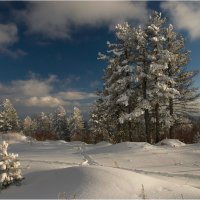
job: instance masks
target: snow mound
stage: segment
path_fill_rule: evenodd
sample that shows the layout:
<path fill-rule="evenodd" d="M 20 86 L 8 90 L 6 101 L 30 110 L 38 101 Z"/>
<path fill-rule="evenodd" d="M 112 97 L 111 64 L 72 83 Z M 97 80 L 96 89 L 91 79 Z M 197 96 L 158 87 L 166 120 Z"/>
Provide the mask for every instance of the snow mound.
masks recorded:
<path fill-rule="evenodd" d="M 148 150 L 158 148 L 154 146 L 145 142 L 123 142 L 121 143 L 120 143 L 112 145 L 103 146 L 100 148 L 96 148 L 89 151 L 87 152 L 90 153 L 97 153 L 95 154 L 102 153 L 112 153 L 123 152 L 131 150 L 137 151 L 135 150 Z"/>
<path fill-rule="evenodd" d="M 88 145 L 84 142 L 80 141 L 71 141 L 70 144 L 73 145 Z"/>
<path fill-rule="evenodd" d="M 66 144 L 70 143 L 64 140 L 47 140 L 43 141 L 38 141 L 44 144 Z"/>
<path fill-rule="evenodd" d="M 130 171 L 117 168 L 101 167 L 96 166 L 82 167 L 74 167 L 31 173 L 27 175 L 25 180 L 20 187 L 18 186 L 13 186 L 1 192 L 1 198 L 16 198 L 20 199 L 24 198 L 31 199 L 49 199 L 53 198 L 55 199 L 65 195 L 65 199 L 75 198 L 76 199 L 80 198 L 84 199 L 93 198 L 104 198 L 108 199 L 113 198 L 119 199 L 120 198 L 141 198 L 145 196 L 147 198 L 180 198 L 181 194 L 186 198 L 196 198 L 200 196 L 200 190 L 189 186 L 182 186 L 169 182 L 150 177 L 146 175 L 140 174 Z"/>
<path fill-rule="evenodd" d="M 120 143 L 113 145 L 113 149 L 114 151 L 116 150 L 118 151 L 123 150 L 125 151 L 131 149 L 139 149 L 143 150 L 141 149 L 145 150 L 154 149 L 156 148 L 152 145 L 148 143 L 144 142 L 123 142 L 121 143 Z"/>
<path fill-rule="evenodd" d="M 57 140 L 56 143 L 61 144 L 67 144 L 70 143 L 64 140 Z"/>
<path fill-rule="evenodd" d="M 4 140 L 8 142 L 9 144 L 13 143 L 24 142 L 22 141 L 27 141 L 27 137 L 21 133 L 17 132 L 9 132 L 7 133 L 1 134 L 0 139 L 0 141 L 4 141 Z"/>
<path fill-rule="evenodd" d="M 176 139 L 165 139 L 163 140 L 156 144 L 156 145 L 161 146 L 176 147 L 180 147 L 185 146 L 185 143 L 182 142 Z"/>
<path fill-rule="evenodd" d="M 96 146 L 108 146 L 113 145 L 111 143 L 104 141 L 102 141 L 98 143 L 97 142 Z"/>
<path fill-rule="evenodd" d="M 112 144 L 108 142 L 104 141 L 103 141 L 101 142 L 100 142 L 96 144 L 91 144 L 86 146 L 85 150 L 88 152 L 93 153 L 97 153 L 99 151 L 100 152 L 105 148 L 111 146 L 112 146 Z M 97 150 L 98 149 L 100 150 Z"/>

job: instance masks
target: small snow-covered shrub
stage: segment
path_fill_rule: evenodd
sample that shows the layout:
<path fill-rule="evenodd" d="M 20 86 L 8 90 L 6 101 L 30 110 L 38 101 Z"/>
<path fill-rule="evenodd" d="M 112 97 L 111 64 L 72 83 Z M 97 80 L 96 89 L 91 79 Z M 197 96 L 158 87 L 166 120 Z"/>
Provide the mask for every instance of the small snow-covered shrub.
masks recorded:
<path fill-rule="evenodd" d="M 8 143 L 4 141 L 3 141 L 1 145 L 0 146 L 0 189 L 3 189 L 13 183 L 20 183 L 23 178 L 21 174 L 20 163 L 18 159 L 17 160 L 18 154 L 8 153 L 7 151 L 8 147 Z"/>

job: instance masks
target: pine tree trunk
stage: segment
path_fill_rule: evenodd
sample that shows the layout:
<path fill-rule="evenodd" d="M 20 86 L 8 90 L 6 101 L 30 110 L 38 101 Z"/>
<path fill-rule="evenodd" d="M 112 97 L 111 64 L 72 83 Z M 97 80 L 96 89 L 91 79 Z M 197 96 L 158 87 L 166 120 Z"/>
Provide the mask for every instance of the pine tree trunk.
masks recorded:
<path fill-rule="evenodd" d="M 146 141 L 149 143 L 151 143 L 151 139 L 149 129 L 149 110 L 147 109 L 145 109 L 145 113 L 144 117 L 145 121 L 145 127 Z"/>
<path fill-rule="evenodd" d="M 145 125 L 145 129 L 146 141 L 149 143 L 151 143 L 151 138 L 149 130 L 149 110 L 147 109 L 145 109 L 144 117 Z M 145 77 L 143 80 L 143 98 L 146 99 L 147 99 L 147 93 L 146 95 L 147 85 L 147 80 Z"/>
<path fill-rule="evenodd" d="M 132 142 L 132 124 L 129 120 L 128 122 L 128 133 L 129 141 Z M 128 108 L 128 113 L 131 113 L 131 109 L 130 104 Z"/>
<path fill-rule="evenodd" d="M 174 111 L 173 108 L 173 100 L 171 97 L 169 100 L 169 105 L 170 115 L 172 116 Z M 174 124 L 170 126 L 169 133 L 169 138 L 172 139 L 174 135 Z M 170 62 L 168 66 L 168 72 L 170 78 L 172 75 L 171 71 L 171 67 Z M 171 82 L 170 84 L 169 84 L 171 88 L 172 86 Z"/>
<path fill-rule="evenodd" d="M 159 142 L 160 134 L 160 129 L 159 114 L 159 103 L 156 103 L 155 108 L 155 118 L 156 120 L 155 127 L 156 125 L 155 130 L 155 134 L 156 138 L 155 139 L 155 143 L 158 143 Z M 157 83 L 157 79 L 159 78 L 156 77 L 155 81 L 155 85 Z"/>
<path fill-rule="evenodd" d="M 128 121 L 128 130 L 129 128 L 128 133 L 129 141 L 132 141 L 132 127 L 131 129 L 132 125 L 131 127 L 131 123 L 132 122 Z M 125 56 L 128 61 L 128 59 L 129 55 L 127 49 L 125 49 Z M 129 115 L 131 112 L 131 106 L 129 103 L 128 110 Z M 127 90 L 130 89 L 130 85 L 128 83 L 127 88 Z M 127 76 L 129 75 L 128 73 Z"/>
<path fill-rule="evenodd" d="M 172 116 L 174 111 L 173 108 L 173 100 L 174 99 L 170 98 L 169 103 L 170 115 Z M 169 135 L 170 139 L 173 139 L 174 135 L 174 125 L 171 125 L 169 131 Z"/>
<path fill-rule="evenodd" d="M 159 104 L 157 103 L 155 107 L 155 111 L 156 125 L 156 137 L 155 141 L 156 143 L 159 142 L 160 131 L 159 128 Z"/>
<path fill-rule="evenodd" d="M 131 122 L 129 120 L 128 124 L 129 132 L 129 141 L 132 142 L 132 135 Z"/>
<path fill-rule="evenodd" d="M 173 100 L 171 97 L 169 100 L 169 107 L 170 115 L 172 116 L 174 112 L 174 107 Z M 169 138 L 172 139 L 173 139 L 174 135 L 174 124 L 172 124 L 169 129 Z M 168 65 L 168 73 L 169 77 L 173 77 L 172 76 L 171 66 L 169 62 Z M 169 86 L 172 87 L 172 85 L 173 84 L 169 83 Z M 169 43 L 169 38 L 168 41 Z M 170 46 L 169 47 L 170 49 Z"/>

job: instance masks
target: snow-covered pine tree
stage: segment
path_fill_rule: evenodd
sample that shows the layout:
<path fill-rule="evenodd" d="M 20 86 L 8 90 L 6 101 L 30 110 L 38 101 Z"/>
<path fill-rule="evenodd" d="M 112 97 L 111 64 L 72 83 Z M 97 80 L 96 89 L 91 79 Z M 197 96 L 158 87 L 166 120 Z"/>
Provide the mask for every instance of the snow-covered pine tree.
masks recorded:
<path fill-rule="evenodd" d="M 193 107 L 192 103 L 199 95 L 196 88 L 193 87 L 192 82 L 193 78 L 196 74 L 195 72 L 186 70 L 186 66 L 189 60 L 189 54 L 184 47 L 184 39 L 178 34 L 174 32 L 172 24 L 166 28 L 166 19 L 161 17 L 161 13 L 153 12 L 144 27 L 132 28 L 126 23 L 118 26 L 116 32 L 118 43 L 114 44 L 108 43 L 110 49 L 109 53 L 114 55 L 101 55 L 101 58 L 108 62 L 108 66 L 105 72 L 105 87 L 103 91 L 104 99 L 108 106 L 108 113 L 114 121 L 112 121 L 116 131 L 126 131 L 125 127 L 119 125 L 117 121 L 119 115 L 121 122 L 128 121 L 137 124 L 138 120 L 143 116 L 146 136 L 148 142 L 151 142 L 151 132 L 155 133 L 154 141 L 158 142 L 161 132 L 169 130 L 171 139 L 174 126 L 188 122 L 186 117 L 187 111 L 191 112 Z M 123 73 L 123 69 L 127 69 L 127 66 L 131 67 L 128 76 L 130 78 L 128 82 L 122 80 L 127 78 L 127 73 Z M 128 95 L 124 95 L 129 91 L 126 86 L 131 86 L 131 91 Z M 124 112 L 123 106 L 130 108 Z M 123 98 L 119 99 L 120 95 Z M 119 102 L 123 104 L 118 105 Z M 130 107 L 126 105 L 131 105 Z"/>
<path fill-rule="evenodd" d="M 175 97 L 170 97 L 169 102 L 169 108 L 170 114 L 173 118 L 173 122 L 170 127 L 169 132 L 169 137 L 172 138 L 174 137 L 174 130 L 176 126 L 181 125 L 188 124 L 189 121 L 187 116 L 189 112 L 198 111 L 193 103 L 199 96 L 198 89 L 193 86 L 193 79 L 197 74 L 197 72 L 188 70 L 187 65 L 190 59 L 189 58 L 190 52 L 185 49 L 185 41 L 183 37 L 179 34 L 175 32 L 172 23 L 166 28 L 164 29 L 164 33 L 166 40 L 164 47 L 166 49 L 165 54 L 166 59 L 168 64 L 168 68 L 167 70 L 168 76 L 174 80 L 174 82 L 168 83 L 179 91 L 179 95 L 173 96 Z"/>
<path fill-rule="evenodd" d="M 32 139 L 35 138 L 35 134 L 37 131 L 37 121 L 35 119 L 31 119 L 31 117 L 27 116 L 23 121 L 22 127 L 23 131 L 24 134 L 29 137 L 29 140 L 32 144 Z"/>
<path fill-rule="evenodd" d="M 19 183 L 23 178 L 21 174 L 20 163 L 18 159 L 17 160 L 18 155 L 17 154 L 9 153 L 7 152 L 8 146 L 8 142 L 7 144 L 4 140 L 3 142 L 0 146 L 0 190 L 3 189 L 9 185 L 13 183 Z"/>
<path fill-rule="evenodd" d="M 57 135 L 59 139 L 62 139 L 69 140 L 69 134 L 67 121 L 66 112 L 63 106 L 59 106 L 53 114 L 52 119 L 52 126 L 54 131 Z"/>
<path fill-rule="evenodd" d="M 84 122 L 83 117 L 81 113 L 81 110 L 79 108 L 75 107 L 74 106 L 73 112 L 69 120 L 69 129 L 71 136 L 70 135 L 72 141 L 73 140 L 78 140 L 82 141 L 83 140 L 84 128 Z"/>
<path fill-rule="evenodd" d="M 16 131 L 18 129 L 19 125 L 19 121 L 17 113 L 10 100 L 9 99 L 5 99 L 5 101 L 3 101 L 2 108 L 2 112 L 0 114 L 0 130 L 4 132 L 11 131 Z"/>
<path fill-rule="evenodd" d="M 35 116 L 37 117 L 33 119 L 33 121 L 36 125 L 36 129 L 34 135 L 34 137 L 38 140 L 55 139 L 56 137 L 54 133 L 53 135 L 52 126 L 52 120 L 51 120 L 49 115 L 48 115 L 43 112 L 42 112 L 37 116 Z"/>
<path fill-rule="evenodd" d="M 2 112 L 0 112 L 0 129 L 1 133 L 5 128 L 4 129 L 5 125 L 5 120 Z M 8 123 L 7 126 L 9 125 Z"/>
<path fill-rule="evenodd" d="M 107 113 L 106 117 L 113 120 L 111 121 L 107 121 L 114 137 L 113 138 L 114 142 L 118 142 L 128 140 L 132 141 L 134 136 L 133 133 L 134 130 L 133 121 L 129 116 L 132 110 L 135 105 L 136 87 L 135 83 L 133 79 L 133 67 L 131 61 L 133 55 L 131 47 L 134 42 L 131 37 L 133 31 L 128 23 L 124 23 L 124 24 L 116 26 L 116 35 L 117 41 L 114 45 L 107 41 L 108 47 L 108 51 L 107 55 L 99 53 L 99 59 L 105 60 L 108 64 L 104 74 L 104 80 L 105 82 L 102 94 L 103 94 L 105 103 L 107 108 Z"/>
<path fill-rule="evenodd" d="M 108 109 L 107 111 L 111 117 L 115 133 L 118 137 L 118 142 L 123 139 L 132 141 L 132 136 L 134 135 L 130 132 L 134 130 L 134 126 L 140 124 L 141 118 L 144 114 L 145 130 L 146 135 L 148 143 L 150 140 L 150 121 L 149 110 L 151 109 L 149 96 L 148 92 L 150 88 L 148 88 L 150 82 L 152 86 L 155 82 L 150 75 L 150 71 L 149 67 L 150 63 L 147 57 L 148 53 L 148 48 L 149 42 L 145 31 L 140 26 L 135 29 L 130 28 L 129 24 L 125 23 L 125 24 L 117 26 L 116 31 L 117 40 L 117 44 L 109 44 L 110 52 L 114 54 L 110 56 L 101 54 L 101 59 L 107 60 L 108 64 L 104 77 L 105 81 L 105 87 L 103 93 L 108 105 Z M 122 138 L 125 136 L 127 138 Z"/>
<path fill-rule="evenodd" d="M 168 129 L 172 132 L 174 125 L 186 122 L 185 114 L 185 110 L 191 110 L 191 102 L 199 96 L 196 88 L 192 87 L 192 78 L 197 74 L 194 72 L 186 70 L 185 66 L 189 60 L 188 53 L 184 48 L 184 39 L 173 31 L 173 26 L 171 25 L 167 28 L 165 28 L 165 19 L 161 17 L 161 13 L 154 12 L 150 17 L 147 23 L 143 29 L 139 28 L 135 29 L 135 33 L 133 33 L 133 39 L 136 44 L 132 46 L 134 54 L 138 56 L 134 59 L 132 61 L 137 64 L 134 75 L 140 87 L 141 93 L 138 97 L 138 104 L 136 108 L 136 112 L 139 109 L 144 111 L 144 118 L 146 130 L 147 141 L 151 141 L 149 139 L 150 126 L 155 132 L 155 142 L 159 140 L 160 133 Z"/>
<path fill-rule="evenodd" d="M 138 28 L 132 29 L 132 34 L 131 41 L 133 41 L 131 47 L 132 57 L 131 62 L 134 67 L 133 79 L 136 83 L 136 89 L 135 94 L 136 92 L 135 106 L 131 111 L 131 112 L 128 117 L 132 120 L 136 121 L 134 120 L 144 121 L 144 131 L 146 139 L 147 142 L 151 143 L 151 133 L 150 126 L 151 128 L 150 119 L 150 110 L 152 109 L 149 100 L 149 92 L 148 94 L 149 87 L 148 83 L 150 78 L 149 75 L 149 61 L 147 58 L 148 53 L 147 50 L 147 42 L 145 30 L 143 30 L 141 26 L 136 27 Z M 140 121 L 139 125 L 143 127 L 143 125 Z M 141 130 L 141 128 L 138 129 Z"/>
<path fill-rule="evenodd" d="M 33 131 L 33 122 L 31 118 L 32 117 L 27 116 L 26 117 L 23 122 L 23 131 L 25 135 L 29 136 L 33 135 L 31 134 Z"/>
<path fill-rule="evenodd" d="M 170 98 L 179 95 L 179 92 L 170 84 L 175 82 L 166 72 L 168 68 L 168 63 L 166 59 L 164 46 L 166 39 L 163 32 L 164 28 L 165 19 L 161 17 L 161 13 L 154 12 L 150 17 L 145 29 L 147 46 L 146 45 L 148 63 L 149 67 L 148 78 L 147 83 L 148 81 L 148 90 L 149 102 L 152 108 L 151 115 L 151 120 L 155 130 L 155 142 L 159 141 L 161 131 L 165 130 L 165 129 L 170 127 L 172 121 L 171 116 L 166 108 Z"/>
<path fill-rule="evenodd" d="M 102 92 L 98 91 L 97 94 L 99 97 L 95 102 L 93 106 L 92 105 L 92 110 L 90 114 L 89 124 L 91 133 L 92 141 L 95 143 L 102 141 L 107 141 L 112 142 L 113 140 L 112 128 L 111 127 L 109 122 L 108 124 L 108 121 L 112 122 L 112 119 L 109 119 L 109 116 L 107 110 L 106 102 L 105 102 L 103 97 L 102 96 Z"/>
<path fill-rule="evenodd" d="M 156 134 L 156 140 L 160 139 L 159 138 L 160 121 L 161 109 L 161 105 L 166 102 L 166 94 L 169 90 L 166 86 L 166 78 L 165 71 L 167 66 L 163 59 L 161 59 L 162 47 L 162 43 L 166 40 L 163 36 L 161 27 L 165 21 L 158 13 L 154 13 L 150 17 L 147 23 L 144 28 L 139 27 L 135 29 L 133 29 L 132 38 L 134 42 L 131 47 L 133 55 L 132 58 L 132 65 L 135 66 L 134 71 L 134 79 L 137 83 L 137 99 L 135 103 L 135 107 L 129 115 L 131 119 L 141 118 L 141 116 L 144 116 L 144 121 L 146 138 L 148 142 L 152 141 L 150 132 L 153 124 L 155 124 L 153 129 L 155 130 Z"/>
<path fill-rule="evenodd" d="M 42 112 L 41 113 L 39 117 L 38 124 L 39 127 L 38 127 L 41 131 L 46 132 L 50 132 L 51 130 L 51 122 L 48 115 L 46 113 Z"/>

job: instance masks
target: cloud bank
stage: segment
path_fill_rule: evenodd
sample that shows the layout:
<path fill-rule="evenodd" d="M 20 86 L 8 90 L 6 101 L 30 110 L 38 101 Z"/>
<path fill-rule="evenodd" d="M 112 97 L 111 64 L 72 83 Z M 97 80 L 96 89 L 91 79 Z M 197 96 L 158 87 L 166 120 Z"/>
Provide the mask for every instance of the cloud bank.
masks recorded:
<path fill-rule="evenodd" d="M 8 56 L 13 58 L 17 58 L 17 57 L 26 55 L 27 53 L 20 49 L 12 50 L 10 49 L 10 45 L 11 46 L 17 42 L 18 42 L 18 29 L 16 25 L 17 24 L 11 23 L 7 24 L 0 24 L 0 53 Z"/>
<path fill-rule="evenodd" d="M 14 24 L 0 24 L 0 46 L 8 46 L 18 41 L 18 30 L 16 25 Z"/>
<path fill-rule="evenodd" d="M 192 40 L 199 39 L 200 37 L 200 27 L 199 23 L 200 15 L 200 2 L 190 2 L 192 1 L 186 2 L 182 2 L 178 1 L 180 2 L 165 2 L 161 3 L 161 8 L 165 11 L 169 12 L 170 15 L 173 22 L 176 26 L 178 29 L 187 31 L 189 34 Z"/>
<path fill-rule="evenodd" d="M 72 109 L 73 106 L 78 106 L 88 112 L 89 104 L 93 102 L 96 97 L 95 93 L 87 92 L 80 91 L 76 89 L 77 90 L 68 89 L 64 90 L 58 87 L 64 80 L 58 80 L 55 75 L 51 75 L 45 79 L 38 76 L 33 73 L 30 78 L 25 80 L 16 80 L 12 81 L 8 84 L 0 83 L 0 87 L 1 99 L 9 98 L 15 106 L 20 107 L 20 111 L 26 112 L 27 109 L 31 110 L 34 114 L 35 109 L 41 112 L 46 110 L 49 111 L 54 108 L 54 109 L 60 105 L 67 107 L 68 109 Z M 66 78 L 69 80 L 69 77 Z"/>
<path fill-rule="evenodd" d="M 35 33 L 40 34 L 46 37 L 53 39 L 59 38 L 64 39 L 70 38 L 73 29 L 79 27 L 83 28 L 86 26 L 98 27 L 103 25 L 109 27 L 125 20 L 130 20 L 143 21 L 145 16 L 147 16 L 147 7 L 146 2 L 132 2 L 126 1 L 122 2 L 114 1 L 109 2 L 105 1 L 101 2 L 72 2 L 34 2 L 28 3 L 27 8 L 22 11 L 15 12 L 15 16 L 19 19 L 24 21 L 28 28 L 28 33 Z"/>

